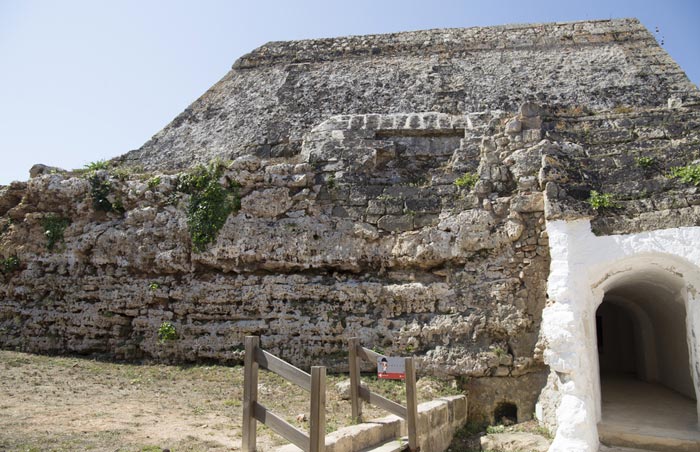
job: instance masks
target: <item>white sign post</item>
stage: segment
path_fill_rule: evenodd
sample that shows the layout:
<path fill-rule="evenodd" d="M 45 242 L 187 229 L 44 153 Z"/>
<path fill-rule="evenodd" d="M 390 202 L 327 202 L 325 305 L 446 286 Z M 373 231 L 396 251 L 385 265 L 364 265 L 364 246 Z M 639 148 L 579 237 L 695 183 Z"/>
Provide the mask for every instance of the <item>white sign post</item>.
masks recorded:
<path fill-rule="evenodd" d="M 377 370 L 378 378 L 383 379 L 405 379 L 405 358 L 401 357 L 384 357 L 382 356 L 377 358 Z"/>

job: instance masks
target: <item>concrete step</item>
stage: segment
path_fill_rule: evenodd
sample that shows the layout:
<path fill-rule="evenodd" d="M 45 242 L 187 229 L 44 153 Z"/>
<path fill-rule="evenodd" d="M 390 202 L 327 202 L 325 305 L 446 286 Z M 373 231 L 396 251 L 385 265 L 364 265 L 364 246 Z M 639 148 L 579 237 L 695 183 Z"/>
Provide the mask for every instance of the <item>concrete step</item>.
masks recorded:
<path fill-rule="evenodd" d="M 620 426 L 601 423 L 598 427 L 599 438 L 603 446 L 629 448 L 635 450 L 669 452 L 700 452 L 700 434 L 697 432 L 659 428 L 630 428 L 628 425 Z"/>
<path fill-rule="evenodd" d="M 400 452 L 408 450 L 408 437 L 404 437 L 398 439 L 390 440 L 384 443 L 374 447 L 362 450 L 361 452 Z"/>

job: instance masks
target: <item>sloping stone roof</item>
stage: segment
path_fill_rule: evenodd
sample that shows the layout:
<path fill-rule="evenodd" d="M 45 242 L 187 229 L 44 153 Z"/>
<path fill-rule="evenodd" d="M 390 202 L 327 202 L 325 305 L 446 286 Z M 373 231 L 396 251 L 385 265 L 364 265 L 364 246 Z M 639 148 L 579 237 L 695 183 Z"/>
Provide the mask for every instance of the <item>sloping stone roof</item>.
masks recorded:
<path fill-rule="evenodd" d="M 237 60 L 229 73 L 139 149 L 126 154 L 122 159 L 149 169 L 179 169 L 216 158 L 229 159 L 246 154 L 268 157 L 295 156 L 300 150 L 303 137 L 311 128 L 334 115 L 432 111 L 453 114 L 490 110 L 515 111 L 522 102 L 531 101 L 557 108 L 585 107 L 591 110 L 609 109 L 622 106 L 653 107 L 664 105 L 670 97 L 697 103 L 698 91 L 679 67 L 658 44 L 652 34 L 635 18 L 578 22 L 430 30 L 390 34 L 268 43 Z"/>

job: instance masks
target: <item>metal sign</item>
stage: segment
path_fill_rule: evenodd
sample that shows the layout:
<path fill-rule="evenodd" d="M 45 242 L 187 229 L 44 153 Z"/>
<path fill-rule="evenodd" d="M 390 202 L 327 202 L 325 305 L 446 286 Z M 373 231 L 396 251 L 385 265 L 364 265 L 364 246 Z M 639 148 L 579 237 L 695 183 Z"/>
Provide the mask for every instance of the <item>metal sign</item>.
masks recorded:
<path fill-rule="evenodd" d="M 383 379 L 405 379 L 405 358 L 399 357 L 382 357 L 377 358 L 377 370 L 378 378 Z"/>

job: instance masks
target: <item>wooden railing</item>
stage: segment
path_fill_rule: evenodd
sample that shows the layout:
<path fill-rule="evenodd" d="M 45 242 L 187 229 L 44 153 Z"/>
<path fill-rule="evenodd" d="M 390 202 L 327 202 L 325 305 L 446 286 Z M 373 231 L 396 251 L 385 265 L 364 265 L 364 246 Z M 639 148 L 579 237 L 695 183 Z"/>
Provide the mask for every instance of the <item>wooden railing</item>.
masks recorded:
<path fill-rule="evenodd" d="M 325 412 L 326 390 L 326 368 L 321 366 L 313 366 L 309 374 L 263 350 L 259 346 L 259 338 L 255 336 L 246 336 L 245 341 L 245 353 L 242 448 L 243 452 L 254 452 L 256 448 L 256 421 L 260 421 L 277 433 L 306 452 L 323 452 L 325 448 Z M 311 398 L 309 434 L 291 425 L 258 402 L 257 392 L 258 384 L 258 366 L 260 366 L 274 373 L 310 392 Z"/>
<path fill-rule="evenodd" d="M 358 338 L 350 338 L 349 343 L 349 362 L 351 385 L 352 418 L 357 422 L 362 422 L 362 400 L 386 410 L 406 420 L 408 436 L 409 449 L 413 452 L 418 451 L 417 424 L 417 404 L 415 364 L 413 358 L 405 358 L 406 407 L 377 394 L 361 386 L 360 373 L 360 364 L 362 359 L 375 364 L 384 356 L 369 349 L 362 347 Z"/>

